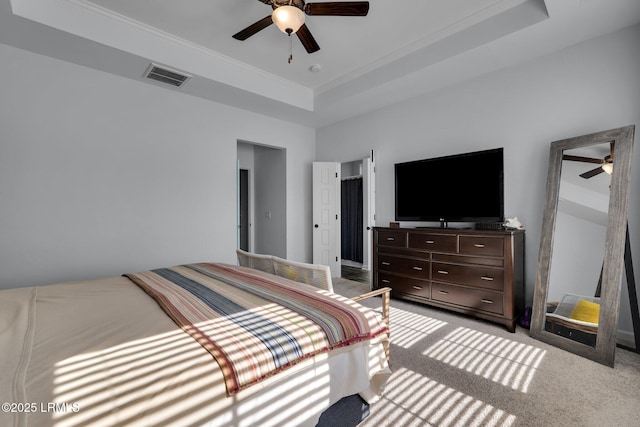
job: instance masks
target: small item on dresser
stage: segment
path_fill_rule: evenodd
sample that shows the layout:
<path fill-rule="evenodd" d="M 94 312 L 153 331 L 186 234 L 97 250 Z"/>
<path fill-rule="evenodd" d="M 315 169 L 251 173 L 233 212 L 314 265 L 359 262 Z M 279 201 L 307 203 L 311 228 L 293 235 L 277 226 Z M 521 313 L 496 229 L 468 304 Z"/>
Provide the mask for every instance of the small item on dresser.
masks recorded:
<path fill-rule="evenodd" d="M 512 217 L 514 218 L 507 218 L 507 219 L 504 224 L 504 227 L 508 229 L 512 229 L 523 230 L 524 228 L 523 224 L 519 221 L 517 217 Z"/>
<path fill-rule="evenodd" d="M 389 228 L 398 228 L 400 227 L 400 223 L 398 222 L 390 222 L 389 224 Z"/>

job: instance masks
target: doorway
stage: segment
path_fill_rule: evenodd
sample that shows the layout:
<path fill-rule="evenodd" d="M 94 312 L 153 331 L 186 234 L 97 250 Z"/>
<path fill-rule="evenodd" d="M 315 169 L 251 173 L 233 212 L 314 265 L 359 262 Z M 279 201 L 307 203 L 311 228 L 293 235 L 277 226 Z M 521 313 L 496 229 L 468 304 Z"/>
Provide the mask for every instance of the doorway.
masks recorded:
<path fill-rule="evenodd" d="M 319 264 L 330 265 L 333 277 L 341 275 L 343 262 L 342 212 L 341 187 L 342 177 L 362 180 L 362 209 L 354 215 L 361 215 L 362 220 L 359 224 L 354 226 L 354 232 L 361 235 L 362 247 L 359 251 L 358 261 L 344 260 L 344 264 L 366 271 L 371 269 L 372 228 L 375 224 L 375 168 L 372 151 L 371 156 L 356 161 L 340 163 L 334 162 L 313 162 L 313 244 L 313 262 Z M 352 238 L 348 233 L 344 239 L 356 240 L 360 241 L 360 237 Z"/>
<path fill-rule="evenodd" d="M 285 258 L 287 253 L 286 242 L 286 149 L 267 146 L 260 144 L 237 140 L 237 218 L 238 238 L 237 247 L 241 249 L 246 246 L 249 252 L 272 255 Z M 242 188 L 246 186 L 246 191 Z"/>
<path fill-rule="evenodd" d="M 239 168 L 239 189 L 238 230 L 239 234 L 238 239 L 238 245 L 239 249 L 249 252 L 250 251 L 249 242 L 249 232 L 250 228 L 249 215 L 249 202 L 250 198 L 249 189 L 249 170 L 245 169 Z"/>
<path fill-rule="evenodd" d="M 353 176 L 343 177 L 341 181 L 341 256 L 344 265 L 351 264 L 362 265 L 363 261 L 363 191 L 363 180 L 361 175 L 357 176 Z"/>
<path fill-rule="evenodd" d="M 341 223 L 341 264 L 349 268 L 361 269 L 366 271 L 370 270 L 371 236 L 371 230 L 375 223 L 375 170 L 372 156 L 349 162 L 341 162 L 341 195 L 340 199 Z"/>

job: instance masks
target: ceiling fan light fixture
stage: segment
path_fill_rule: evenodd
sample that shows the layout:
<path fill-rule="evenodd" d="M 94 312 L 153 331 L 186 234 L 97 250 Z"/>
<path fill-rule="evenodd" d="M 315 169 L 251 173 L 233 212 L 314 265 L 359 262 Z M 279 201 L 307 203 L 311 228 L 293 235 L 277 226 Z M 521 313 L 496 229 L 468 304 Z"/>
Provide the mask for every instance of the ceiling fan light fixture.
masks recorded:
<path fill-rule="evenodd" d="M 305 19 L 305 15 L 303 11 L 295 6 L 285 5 L 286 6 L 281 6 L 275 9 L 272 14 L 272 20 L 281 31 L 289 35 L 298 31 L 300 27 L 304 24 Z"/>
<path fill-rule="evenodd" d="M 613 170 L 613 163 L 606 163 L 602 165 L 602 167 L 603 171 L 610 175 L 612 174 Z"/>

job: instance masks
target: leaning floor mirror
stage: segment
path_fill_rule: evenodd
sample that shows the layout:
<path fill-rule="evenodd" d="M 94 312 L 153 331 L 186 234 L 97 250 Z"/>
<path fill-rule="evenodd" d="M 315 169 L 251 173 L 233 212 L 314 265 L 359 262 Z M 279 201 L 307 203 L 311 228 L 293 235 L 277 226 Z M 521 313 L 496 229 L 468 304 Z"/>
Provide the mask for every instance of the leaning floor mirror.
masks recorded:
<path fill-rule="evenodd" d="M 550 150 L 547 185 L 547 199 L 544 207 L 537 276 L 535 285 L 530 333 L 532 337 L 609 366 L 614 365 L 625 248 L 627 237 L 627 218 L 634 125 L 553 142 Z"/>

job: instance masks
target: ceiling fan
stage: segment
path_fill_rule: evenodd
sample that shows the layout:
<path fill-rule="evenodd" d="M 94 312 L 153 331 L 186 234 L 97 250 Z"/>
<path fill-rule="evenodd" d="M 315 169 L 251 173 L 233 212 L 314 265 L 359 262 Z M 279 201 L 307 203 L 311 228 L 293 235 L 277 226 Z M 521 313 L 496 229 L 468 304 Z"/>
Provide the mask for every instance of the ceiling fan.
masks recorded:
<path fill-rule="evenodd" d="M 324 2 L 316 3 L 307 3 L 303 0 L 258 0 L 272 7 L 273 13 L 233 35 L 236 40 L 245 40 L 273 23 L 277 25 L 280 30 L 290 36 L 295 33 L 308 53 L 317 52 L 320 48 L 305 23 L 305 14 L 311 16 L 364 16 L 368 15 L 369 1 Z"/>
<path fill-rule="evenodd" d="M 563 160 L 574 161 L 596 164 L 601 165 L 596 168 L 583 173 L 578 176 L 587 179 L 591 178 L 601 173 L 605 172 L 610 175 L 613 170 L 614 142 L 610 142 L 610 155 L 607 155 L 602 159 L 586 157 L 570 155 L 563 155 Z"/>

